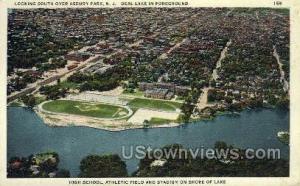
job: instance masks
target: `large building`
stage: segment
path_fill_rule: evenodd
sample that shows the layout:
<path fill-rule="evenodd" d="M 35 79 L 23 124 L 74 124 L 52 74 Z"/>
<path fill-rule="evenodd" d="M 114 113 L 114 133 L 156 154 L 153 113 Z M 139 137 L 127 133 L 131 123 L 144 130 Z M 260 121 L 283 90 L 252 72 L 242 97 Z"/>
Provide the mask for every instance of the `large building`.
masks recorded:
<path fill-rule="evenodd" d="M 145 92 L 145 96 L 148 97 L 154 97 L 152 98 L 158 97 L 156 98 L 160 97 L 160 99 L 170 99 L 172 98 L 174 94 L 181 96 L 187 95 L 190 90 L 191 90 L 190 87 L 182 86 L 176 86 L 175 84 L 171 83 L 147 83 L 143 82 L 139 84 L 139 90 Z M 165 91 L 165 90 L 167 90 L 166 94 Z"/>
<path fill-rule="evenodd" d="M 157 99 L 168 99 L 168 100 L 172 98 L 174 96 L 174 92 L 168 90 L 168 89 L 155 88 L 151 90 L 146 90 L 145 93 L 145 97 L 149 97 Z"/>

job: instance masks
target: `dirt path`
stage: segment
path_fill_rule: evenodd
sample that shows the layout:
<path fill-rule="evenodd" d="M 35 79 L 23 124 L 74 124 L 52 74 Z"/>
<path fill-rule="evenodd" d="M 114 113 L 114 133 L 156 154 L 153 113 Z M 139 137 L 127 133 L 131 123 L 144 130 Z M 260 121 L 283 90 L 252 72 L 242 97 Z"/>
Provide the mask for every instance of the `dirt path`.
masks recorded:
<path fill-rule="evenodd" d="M 259 20 L 259 16 L 257 11 L 256 10 L 255 15 L 257 20 Z"/>
<path fill-rule="evenodd" d="M 283 84 L 283 90 L 286 92 L 290 91 L 289 90 L 289 86 L 288 82 L 285 77 L 285 73 L 282 67 L 283 65 L 280 60 L 280 56 L 278 54 L 275 46 L 273 46 L 273 55 L 276 59 L 277 63 L 279 67 L 280 75 L 281 75 L 280 80 Z"/>
<path fill-rule="evenodd" d="M 182 45 L 187 39 L 186 37 L 185 39 L 184 39 L 180 42 L 179 42 L 172 47 L 166 52 L 162 54 L 157 58 L 159 59 L 166 59 L 168 54 L 169 54 L 174 50 Z"/>
<path fill-rule="evenodd" d="M 234 9 L 233 7 L 231 10 L 226 13 L 227 18 Z"/>
<path fill-rule="evenodd" d="M 216 65 L 215 69 L 214 69 L 212 74 L 211 81 L 214 80 L 216 81 L 217 80 L 219 76 L 218 75 L 218 69 L 221 68 L 221 63 L 222 61 L 226 56 L 228 49 L 232 42 L 231 38 L 226 44 L 226 45 L 222 51 L 221 52 L 220 57 L 217 62 Z M 198 100 L 197 105 L 198 110 L 201 110 L 205 108 L 210 106 L 214 106 L 216 104 L 212 104 L 208 103 L 208 98 L 207 100 L 208 92 L 209 90 L 213 88 L 210 86 L 202 89 L 203 93 L 200 96 Z"/>
<path fill-rule="evenodd" d="M 131 44 L 126 44 L 126 46 L 131 48 L 132 47 L 136 47 L 140 45 L 142 42 L 143 44 L 144 39 L 139 39 L 141 40 L 138 40 Z M 158 33 L 154 33 L 156 34 L 152 34 L 151 37 L 156 37 L 160 34 Z"/>
<path fill-rule="evenodd" d="M 208 95 L 208 90 L 212 89 L 210 88 L 212 87 L 206 87 L 202 89 L 203 92 L 199 98 L 197 103 L 197 107 L 200 111 L 201 110 L 209 106 L 213 106 L 213 104 L 209 104 L 208 101 L 207 97 Z"/>
<path fill-rule="evenodd" d="M 213 71 L 212 76 L 212 80 L 215 80 L 216 81 L 219 76 L 218 75 L 218 68 L 221 68 L 221 63 L 222 61 L 226 56 L 228 49 L 228 48 L 231 44 L 232 43 L 231 38 L 226 44 L 225 48 L 221 51 L 220 57 L 217 62 L 216 65 L 215 69 Z"/>

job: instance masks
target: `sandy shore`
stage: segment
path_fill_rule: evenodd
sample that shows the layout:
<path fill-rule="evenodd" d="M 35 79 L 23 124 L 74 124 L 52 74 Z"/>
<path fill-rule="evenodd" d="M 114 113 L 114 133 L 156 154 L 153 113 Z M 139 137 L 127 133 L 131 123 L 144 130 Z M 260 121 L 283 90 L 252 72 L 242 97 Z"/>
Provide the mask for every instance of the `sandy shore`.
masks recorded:
<path fill-rule="evenodd" d="M 171 120 L 175 120 L 179 117 L 180 113 L 178 112 L 159 111 L 155 110 L 147 109 L 143 108 L 139 108 L 129 119 L 128 121 L 129 123 L 138 124 L 136 125 L 141 124 L 146 120 L 150 121 L 151 119 L 159 116 L 159 118 Z"/>
<path fill-rule="evenodd" d="M 89 117 L 77 116 L 71 115 L 73 116 L 68 116 L 64 115 L 56 114 L 43 113 L 37 110 L 34 111 L 41 117 L 41 118 L 44 122 L 46 124 L 53 127 L 66 127 L 79 126 L 88 127 L 105 130 L 110 131 L 120 131 L 132 129 L 140 129 L 145 128 L 143 124 L 133 124 L 129 123 L 125 120 L 103 120 Z M 180 123 L 168 123 L 170 124 L 155 125 L 147 127 L 148 128 L 160 128 L 175 127 L 181 125 Z"/>

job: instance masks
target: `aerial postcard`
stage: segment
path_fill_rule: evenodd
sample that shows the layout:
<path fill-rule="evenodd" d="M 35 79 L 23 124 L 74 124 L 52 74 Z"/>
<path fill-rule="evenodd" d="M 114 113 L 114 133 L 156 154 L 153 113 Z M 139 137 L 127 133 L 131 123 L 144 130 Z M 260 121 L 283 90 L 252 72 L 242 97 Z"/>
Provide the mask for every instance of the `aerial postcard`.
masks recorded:
<path fill-rule="evenodd" d="M 299 67 L 299 34 L 300 1 L 252 1 L 248 2 L 226 1 L 217 3 L 200 1 L 135 1 L 94 1 L 41 0 L 7 1 L 1 0 L 1 83 L 2 87 L 1 130 L 1 186 L 12 185 L 250 185 L 300 185 L 299 170 L 299 120 Z"/>

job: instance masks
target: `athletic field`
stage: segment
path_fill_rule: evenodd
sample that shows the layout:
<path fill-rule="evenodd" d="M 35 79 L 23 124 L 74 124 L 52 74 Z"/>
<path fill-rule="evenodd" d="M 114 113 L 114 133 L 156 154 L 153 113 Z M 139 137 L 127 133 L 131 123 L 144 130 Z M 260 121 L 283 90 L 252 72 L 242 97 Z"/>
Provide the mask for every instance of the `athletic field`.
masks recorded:
<path fill-rule="evenodd" d="M 128 105 L 133 108 L 145 108 L 157 110 L 172 111 L 176 111 L 176 109 L 180 109 L 182 103 L 175 102 L 169 101 L 158 100 L 150 99 L 136 98 L 131 101 L 130 101 Z"/>
<path fill-rule="evenodd" d="M 99 103 L 94 103 L 77 101 L 65 100 L 57 100 L 53 101 L 47 102 L 42 105 L 42 109 L 52 112 L 79 115 L 92 117 L 105 118 L 118 118 L 126 116 L 129 112 L 126 108 L 120 107 L 118 106 Z"/>

